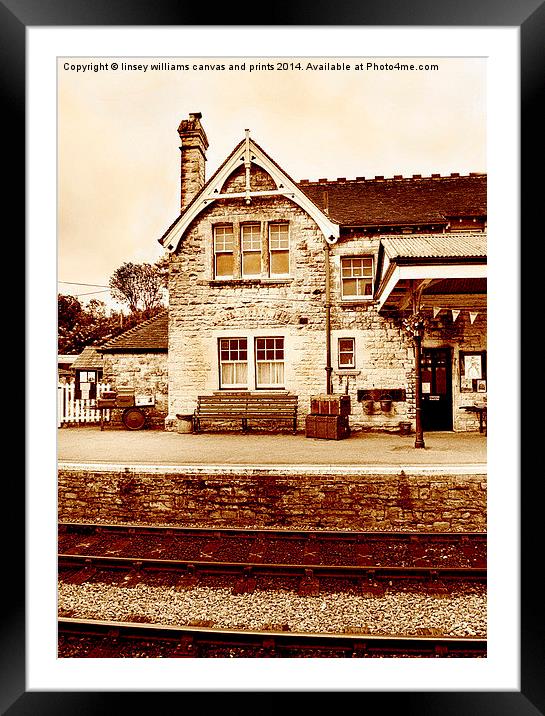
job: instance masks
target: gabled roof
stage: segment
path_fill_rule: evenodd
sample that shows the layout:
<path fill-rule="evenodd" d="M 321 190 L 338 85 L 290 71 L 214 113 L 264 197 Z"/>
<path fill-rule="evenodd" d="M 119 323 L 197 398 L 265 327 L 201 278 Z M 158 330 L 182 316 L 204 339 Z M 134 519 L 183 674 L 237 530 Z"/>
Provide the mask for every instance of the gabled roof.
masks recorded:
<path fill-rule="evenodd" d="M 487 178 L 485 174 L 422 177 L 417 176 L 388 178 L 377 177 L 372 179 L 357 178 L 353 180 L 338 179 L 334 181 L 322 180 L 316 182 L 300 181 L 298 187 L 319 207 L 327 210 L 329 217 L 343 226 L 418 225 L 438 223 L 447 224 L 449 217 L 468 217 L 487 216 Z"/>
<path fill-rule="evenodd" d="M 247 134 L 246 138 L 239 143 L 219 168 L 194 197 L 183 211 L 164 233 L 159 242 L 169 251 L 175 251 L 188 227 L 198 214 L 219 199 L 226 198 L 244 197 L 248 198 L 275 194 L 287 197 L 303 208 L 315 221 L 328 241 L 334 242 L 339 237 L 339 225 L 324 212 L 270 156 Z M 276 185 L 276 191 L 250 191 L 240 194 L 222 194 L 221 189 L 227 178 L 241 166 L 250 166 L 252 163 L 264 169 L 272 178 Z"/>
<path fill-rule="evenodd" d="M 451 218 L 468 218 L 485 217 L 487 213 L 487 178 L 485 174 L 478 174 L 441 176 L 437 173 L 427 178 L 416 174 L 411 177 L 395 176 L 391 178 L 377 177 L 370 179 L 359 177 L 353 180 L 342 178 L 332 181 L 321 179 L 315 182 L 304 180 L 296 182 L 250 137 L 247 130 L 246 138 L 239 143 L 218 169 L 164 233 L 159 242 L 169 251 L 175 251 L 191 222 L 205 209 L 218 200 L 228 198 L 246 198 L 248 202 L 255 196 L 283 195 L 295 202 L 314 219 L 328 242 L 333 243 L 339 239 L 341 227 L 418 226 L 446 226 Z M 252 163 L 264 169 L 274 180 L 277 189 L 270 191 L 250 191 L 248 183 L 245 192 L 221 193 L 226 179 L 241 167 L 249 167 Z"/>
<path fill-rule="evenodd" d="M 381 240 L 386 255 L 390 260 L 416 258 L 487 258 L 487 243 L 486 234 L 482 233 L 445 233 L 443 234 L 428 234 L 404 236 L 390 236 Z"/>
<path fill-rule="evenodd" d="M 103 369 L 103 363 L 102 356 L 98 353 L 96 348 L 91 346 L 87 346 L 72 364 L 71 368 L 74 370 L 84 370 Z"/>
<path fill-rule="evenodd" d="M 144 322 L 128 330 L 105 343 L 97 349 L 101 352 L 167 352 L 168 348 L 168 311 L 163 309 L 160 313 Z"/>

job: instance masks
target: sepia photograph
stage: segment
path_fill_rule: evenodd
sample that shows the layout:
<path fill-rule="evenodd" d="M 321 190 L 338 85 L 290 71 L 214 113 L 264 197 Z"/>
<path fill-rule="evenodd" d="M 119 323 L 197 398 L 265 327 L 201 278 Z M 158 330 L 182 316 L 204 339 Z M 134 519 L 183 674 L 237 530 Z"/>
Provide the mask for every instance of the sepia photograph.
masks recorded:
<path fill-rule="evenodd" d="M 483 57 L 361 57 L 352 56 L 151 57 L 59 56 L 57 62 L 58 485 L 58 659 L 487 659 L 487 189 L 487 59 Z"/>

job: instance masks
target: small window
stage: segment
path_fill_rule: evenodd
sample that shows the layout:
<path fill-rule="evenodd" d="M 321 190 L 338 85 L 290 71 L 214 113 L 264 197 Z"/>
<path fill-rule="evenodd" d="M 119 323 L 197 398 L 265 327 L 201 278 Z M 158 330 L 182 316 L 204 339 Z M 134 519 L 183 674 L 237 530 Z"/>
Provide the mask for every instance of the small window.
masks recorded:
<path fill-rule="evenodd" d="M 338 343 L 338 348 L 339 368 L 355 368 L 355 338 L 339 338 Z"/>
<path fill-rule="evenodd" d="M 342 297 L 346 299 L 368 298 L 372 299 L 373 261 L 373 257 L 350 257 L 341 259 Z"/>
<path fill-rule="evenodd" d="M 220 382 L 220 388 L 246 388 L 248 377 L 247 350 L 247 338 L 227 338 L 219 340 Z"/>
<path fill-rule="evenodd" d="M 273 337 L 271 338 L 255 338 L 256 367 L 256 388 L 279 388 L 284 386 L 284 337 Z"/>
<path fill-rule="evenodd" d="M 261 228 L 259 224 L 252 224 L 250 225 L 243 225 L 241 228 L 242 267 L 242 276 L 261 276 Z"/>
<path fill-rule="evenodd" d="M 233 251 L 234 245 L 233 226 L 218 226 L 214 228 L 214 273 L 215 277 L 224 278 L 228 278 L 233 277 L 234 257 Z"/>
<path fill-rule="evenodd" d="M 289 226 L 287 223 L 269 224 L 269 242 L 270 264 L 270 276 L 284 276 L 289 275 L 290 268 L 289 265 Z"/>

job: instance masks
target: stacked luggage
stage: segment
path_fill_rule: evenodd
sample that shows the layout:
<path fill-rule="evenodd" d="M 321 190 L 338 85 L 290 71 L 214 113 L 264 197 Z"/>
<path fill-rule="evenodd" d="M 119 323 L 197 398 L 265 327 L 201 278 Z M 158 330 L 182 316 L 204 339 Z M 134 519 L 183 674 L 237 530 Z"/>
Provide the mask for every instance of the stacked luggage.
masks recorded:
<path fill-rule="evenodd" d="M 339 395 L 324 394 L 311 397 L 311 412 L 306 418 L 306 437 L 338 440 L 350 436 L 349 417 L 351 411 L 350 396 L 346 395 Z"/>

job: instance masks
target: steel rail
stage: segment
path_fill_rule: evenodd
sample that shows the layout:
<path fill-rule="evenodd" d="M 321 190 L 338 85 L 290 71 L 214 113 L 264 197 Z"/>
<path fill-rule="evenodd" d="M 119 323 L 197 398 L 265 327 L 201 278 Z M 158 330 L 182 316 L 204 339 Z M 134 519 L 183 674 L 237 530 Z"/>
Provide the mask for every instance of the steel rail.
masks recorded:
<path fill-rule="evenodd" d="M 190 536 L 215 537 L 225 535 L 256 537 L 263 536 L 290 539 L 326 539 L 355 541 L 374 540 L 394 540 L 404 541 L 419 540 L 463 542 L 465 540 L 472 540 L 483 543 L 487 538 L 487 532 L 432 532 L 420 531 L 414 532 L 406 531 L 366 531 L 307 529 L 286 528 L 204 527 L 157 525 L 97 523 L 83 523 L 58 521 L 59 534 L 70 534 L 82 532 L 89 533 L 117 533 L 134 535 L 143 534 L 163 534 L 167 536 L 181 536 L 186 534 Z"/>
<path fill-rule="evenodd" d="M 58 569 L 80 569 L 93 567 L 103 569 L 129 569 L 137 572 L 182 571 L 201 575 L 214 574 L 246 576 L 288 576 L 333 578 L 338 577 L 364 577 L 380 579 L 430 579 L 486 581 L 487 569 L 478 567 L 443 567 L 429 566 L 407 567 L 364 565 L 326 565 L 310 563 L 300 564 L 293 564 L 258 562 L 229 562 L 209 560 L 192 560 L 166 559 L 96 555 L 58 554 Z"/>
<path fill-rule="evenodd" d="M 358 633 L 325 633 L 223 629 L 189 626 L 173 626 L 161 624 L 107 621 L 58 617 L 58 636 L 95 637 L 102 638 L 102 642 L 97 645 L 99 649 L 115 649 L 121 641 L 143 640 L 169 643 L 172 647 L 172 657 L 195 656 L 200 646 L 215 647 L 259 647 L 271 655 L 288 650 L 308 650 L 341 651 L 350 656 L 382 656 L 388 654 L 398 654 L 418 656 L 486 656 L 487 639 L 474 637 L 383 635 Z"/>

